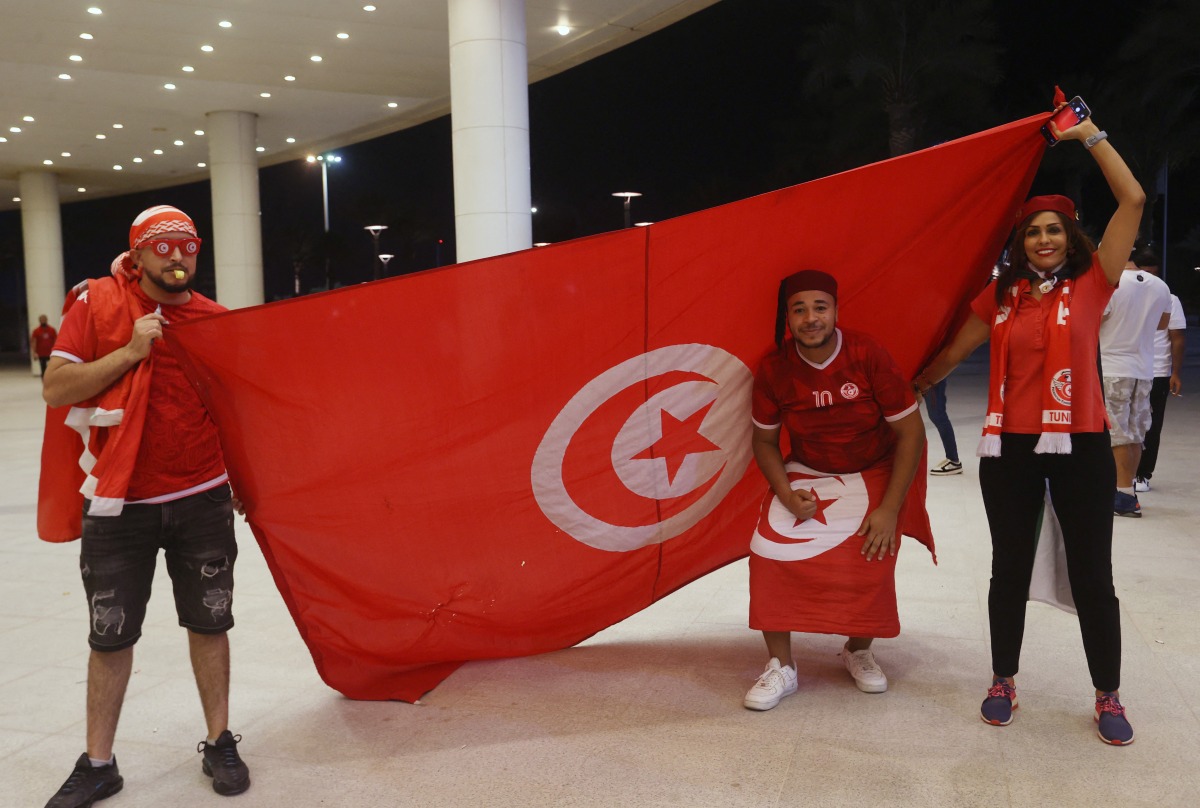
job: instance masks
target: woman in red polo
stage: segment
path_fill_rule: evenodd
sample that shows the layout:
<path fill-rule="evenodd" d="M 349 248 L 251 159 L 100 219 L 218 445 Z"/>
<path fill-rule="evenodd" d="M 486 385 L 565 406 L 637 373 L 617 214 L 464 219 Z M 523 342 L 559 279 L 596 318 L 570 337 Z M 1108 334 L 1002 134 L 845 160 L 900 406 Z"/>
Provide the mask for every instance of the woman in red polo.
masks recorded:
<path fill-rule="evenodd" d="M 1097 363 L 1100 320 L 1138 234 L 1145 193 L 1106 136 L 1089 118 L 1058 134 L 1062 140 L 1080 141 L 1098 163 L 1118 204 L 1097 249 L 1077 225 L 1074 204 L 1063 196 L 1033 197 L 1022 207 L 1000 278 L 974 300 L 969 317 L 949 346 L 913 382 L 920 393 L 947 376 L 974 349 L 990 339 L 990 379 L 986 420 L 979 449 L 979 478 L 993 546 L 992 576 L 989 597 L 993 679 L 980 713 L 985 723 L 1007 726 L 1017 705 L 1015 689 L 1039 519 L 1047 485 L 1062 529 L 1070 581 L 1096 698 L 1095 713 L 1100 739 L 1115 746 L 1131 743 L 1134 735 L 1118 697 L 1121 640 L 1119 610 L 1112 579 L 1111 554 L 1115 472 Z"/>

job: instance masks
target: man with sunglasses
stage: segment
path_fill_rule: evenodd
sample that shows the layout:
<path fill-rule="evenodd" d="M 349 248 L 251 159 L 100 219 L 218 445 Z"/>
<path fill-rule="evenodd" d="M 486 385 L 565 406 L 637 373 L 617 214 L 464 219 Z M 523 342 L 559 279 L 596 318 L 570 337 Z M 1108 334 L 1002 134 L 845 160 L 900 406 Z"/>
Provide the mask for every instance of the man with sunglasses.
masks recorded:
<path fill-rule="evenodd" d="M 78 431 L 86 447 L 79 462 L 84 472 L 80 565 L 90 618 L 86 738 L 87 750 L 46 808 L 81 808 L 116 793 L 123 787 L 112 746 L 133 660 L 133 646 L 140 638 L 159 548 L 164 549 L 180 625 L 187 629 L 189 649 L 208 734 L 196 750 L 203 753 L 202 769 L 220 795 L 239 794 L 250 786 L 249 774 L 236 749 L 240 737 L 228 731 L 229 645 L 226 632 L 232 627 L 233 568 L 237 553 L 233 522 L 235 508 L 214 423 L 171 352 L 161 342 L 164 326 L 225 310 L 192 289 L 201 242 L 192 219 L 173 206 L 156 206 L 140 213 L 130 230 L 130 249 L 114 260 L 110 278 L 88 281 L 68 307 L 44 379 L 44 398 L 51 407 L 71 406 L 65 422 Z"/>

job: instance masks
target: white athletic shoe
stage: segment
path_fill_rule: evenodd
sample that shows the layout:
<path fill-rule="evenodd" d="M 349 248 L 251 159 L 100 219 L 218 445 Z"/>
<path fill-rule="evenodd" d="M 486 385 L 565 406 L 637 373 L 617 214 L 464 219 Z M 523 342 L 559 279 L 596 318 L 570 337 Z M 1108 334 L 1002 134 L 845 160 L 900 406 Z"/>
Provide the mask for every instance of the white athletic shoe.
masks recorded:
<path fill-rule="evenodd" d="M 1152 489 L 1149 480 L 1141 477 L 1136 477 L 1134 481 L 1134 489 L 1135 493 L 1143 493 L 1148 492 Z"/>
<path fill-rule="evenodd" d="M 876 662 L 870 649 L 850 652 L 848 646 L 844 646 L 841 652 L 841 657 L 846 668 L 855 681 L 857 686 L 861 691 L 869 693 L 881 693 L 886 691 L 888 686 L 886 677 Z"/>
<path fill-rule="evenodd" d="M 948 476 L 962 474 L 963 468 L 961 462 L 953 461 L 949 459 L 945 459 L 930 470 L 930 474 L 936 476 Z"/>
<path fill-rule="evenodd" d="M 748 709 L 762 711 L 772 709 L 785 697 L 797 691 L 797 674 L 794 667 L 782 666 L 777 658 L 771 657 L 763 673 L 744 697 L 744 706 Z"/>

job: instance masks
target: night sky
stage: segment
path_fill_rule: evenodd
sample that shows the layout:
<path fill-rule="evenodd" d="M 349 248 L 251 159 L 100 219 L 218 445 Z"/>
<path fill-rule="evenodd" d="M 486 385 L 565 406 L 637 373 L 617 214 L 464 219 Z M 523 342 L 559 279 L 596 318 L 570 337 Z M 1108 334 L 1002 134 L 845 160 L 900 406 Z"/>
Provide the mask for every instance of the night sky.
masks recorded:
<path fill-rule="evenodd" d="M 821 98 L 804 94 L 803 83 L 811 68 L 802 55 L 802 42 L 812 29 L 815 3 L 774 0 L 723 0 L 712 7 L 626 47 L 530 87 L 530 114 L 534 241 L 559 241 L 622 227 L 623 213 L 614 191 L 635 190 L 645 195 L 633 201 L 633 221 L 658 221 L 841 171 L 889 156 L 884 113 L 871 116 L 868 94 L 848 88 Z M 266 300 L 291 296 L 297 265 L 304 293 L 324 287 L 324 249 L 330 249 L 335 284 L 370 281 L 376 268 L 367 224 L 387 224 L 380 251 L 395 254 L 388 275 L 417 271 L 454 261 L 450 127 L 448 116 L 415 128 L 338 150 L 344 161 L 330 168 L 331 238 L 323 238 L 320 169 L 301 160 L 260 170 Z M 1122 127 L 1153 136 L 1154 111 L 1135 121 L 1112 121 L 1104 105 L 1140 67 L 1119 57 L 1123 43 L 1158 3 L 997 1 L 993 4 L 1002 79 L 978 104 L 946 99 L 931 114 L 917 146 L 928 146 L 1048 109 L 1055 83 L 1088 100 L 1100 125 L 1128 160 Z M 172 203 L 192 214 L 203 234 L 211 233 L 211 198 L 207 182 L 135 195 L 62 206 L 67 285 L 102 274 L 122 248 L 132 216 L 151 204 Z M 1200 208 L 1199 170 L 1193 165 L 1172 170 L 1168 278 L 1187 306 L 1195 297 L 1197 263 L 1196 213 Z M 1112 205 L 1102 178 L 1074 143 L 1048 151 L 1035 192 L 1076 192 L 1101 227 Z M 0 352 L 15 350 L 24 295 L 19 211 L 0 214 Z M 199 267 L 211 290 L 212 251 L 204 252 Z M 861 122 L 847 138 L 847 119 Z M 868 231 L 885 223 L 863 223 Z"/>

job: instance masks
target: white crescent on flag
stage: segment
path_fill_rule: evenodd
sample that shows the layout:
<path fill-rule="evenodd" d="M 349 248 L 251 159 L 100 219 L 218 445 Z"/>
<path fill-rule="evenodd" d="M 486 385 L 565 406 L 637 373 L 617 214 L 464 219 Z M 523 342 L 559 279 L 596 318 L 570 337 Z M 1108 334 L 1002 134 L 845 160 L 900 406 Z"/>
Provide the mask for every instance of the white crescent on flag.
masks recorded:
<path fill-rule="evenodd" d="M 813 558 L 838 546 L 857 532 L 869 506 L 868 493 L 861 474 L 831 475 L 816 471 L 796 462 L 785 464 L 792 490 L 804 489 L 815 493 L 818 505 L 817 514 L 806 520 L 799 520 L 774 495 L 761 514 L 750 545 L 750 551 L 758 556 L 780 561 L 799 561 Z"/>

